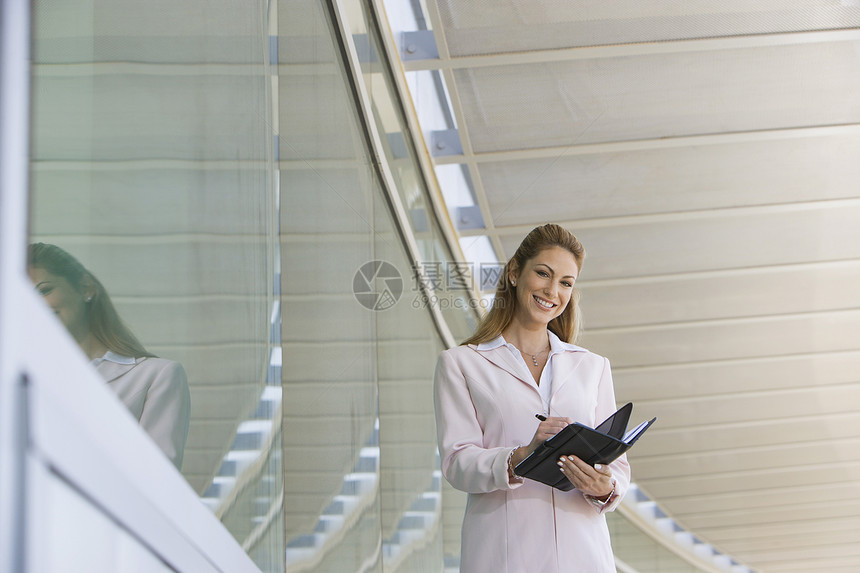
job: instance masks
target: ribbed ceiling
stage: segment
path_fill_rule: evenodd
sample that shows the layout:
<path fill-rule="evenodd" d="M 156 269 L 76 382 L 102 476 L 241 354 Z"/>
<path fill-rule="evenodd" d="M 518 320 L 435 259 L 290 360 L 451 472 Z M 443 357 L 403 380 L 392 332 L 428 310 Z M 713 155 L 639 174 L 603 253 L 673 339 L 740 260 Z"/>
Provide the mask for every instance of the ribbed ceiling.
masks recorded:
<path fill-rule="evenodd" d="M 582 344 L 612 360 L 619 402 L 635 401 L 634 421 L 658 415 L 659 422 L 630 454 L 635 481 L 685 527 L 744 564 L 763 572 L 860 570 L 860 191 L 860 97 L 860 9 L 857 2 L 614 2 L 516 0 L 487 2 L 426 0 L 427 11 L 440 57 L 405 61 L 407 71 L 439 70 L 449 91 L 463 154 L 435 157 L 436 165 L 461 165 L 469 174 L 486 229 L 462 230 L 463 236 L 487 235 L 504 261 L 529 229 L 548 220 L 566 225 L 584 241 L 589 254 L 580 279 L 586 328 Z"/>

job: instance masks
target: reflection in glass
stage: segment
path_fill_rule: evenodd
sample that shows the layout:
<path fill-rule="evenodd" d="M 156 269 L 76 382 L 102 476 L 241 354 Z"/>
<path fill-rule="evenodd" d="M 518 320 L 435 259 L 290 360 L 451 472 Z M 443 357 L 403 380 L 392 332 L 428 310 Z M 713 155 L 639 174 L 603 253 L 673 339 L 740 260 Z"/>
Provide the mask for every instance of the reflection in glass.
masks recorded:
<path fill-rule="evenodd" d="M 28 274 L 49 307 L 54 312 L 113 391 L 135 417 L 142 427 L 177 468 L 181 467 L 189 424 L 190 398 L 185 371 L 179 362 L 159 358 L 147 351 L 121 320 L 103 284 L 75 258 L 58 246 L 36 242 L 28 248 Z"/>
<path fill-rule="evenodd" d="M 620 514 L 607 516 L 607 520 L 613 540 L 613 545 L 617 559 L 628 566 L 629 570 L 639 573 L 693 573 L 700 570 L 655 541 Z"/>
<path fill-rule="evenodd" d="M 352 291 L 355 274 L 362 265 L 374 260 L 373 234 L 386 232 L 375 220 L 372 208 L 376 200 L 371 167 L 362 143 L 347 85 L 338 61 L 323 3 L 307 0 L 281 5 L 278 53 L 281 71 L 278 89 L 280 192 L 280 269 L 279 282 L 281 306 L 281 379 L 284 395 L 281 423 L 283 460 L 285 561 L 287 571 L 380 571 L 379 475 L 380 459 L 375 353 L 374 313 L 360 304 Z"/>
<path fill-rule="evenodd" d="M 227 0 L 214 4 L 191 0 L 157 0 L 143 4 L 129 0 L 71 0 L 62 3 L 36 0 L 33 12 L 32 240 L 59 244 L 74 252 L 109 290 L 117 309 L 148 350 L 183 364 L 192 401 L 181 473 L 264 571 L 284 570 L 283 472 L 281 468 L 280 403 L 280 318 L 276 302 L 277 242 L 272 94 L 274 69 L 270 60 L 270 17 L 278 4 L 259 0 Z"/>

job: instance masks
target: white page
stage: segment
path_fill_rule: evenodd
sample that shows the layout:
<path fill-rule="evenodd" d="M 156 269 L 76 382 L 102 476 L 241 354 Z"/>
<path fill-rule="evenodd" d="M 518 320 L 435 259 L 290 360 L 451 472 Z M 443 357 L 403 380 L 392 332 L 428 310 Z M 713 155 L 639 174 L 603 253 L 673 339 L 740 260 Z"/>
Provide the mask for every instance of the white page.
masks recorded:
<path fill-rule="evenodd" d="M 622 439 L 625 443 L 629 443 L 631 441 L 637 436 L 644 430 L 648 423 L 647 421 L 644 421 L 632 430 L 628 432 L 626 436 Z"/>

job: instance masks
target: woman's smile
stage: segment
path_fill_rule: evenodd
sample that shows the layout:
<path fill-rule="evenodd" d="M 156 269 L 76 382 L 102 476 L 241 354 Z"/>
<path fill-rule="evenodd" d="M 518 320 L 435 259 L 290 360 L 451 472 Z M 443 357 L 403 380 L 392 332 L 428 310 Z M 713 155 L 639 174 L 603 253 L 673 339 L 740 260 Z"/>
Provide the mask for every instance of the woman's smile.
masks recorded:
<path fill-rule="evenodd" d="M 546 299 L 541 298 L 536 295 L 533 295 L 534 300 L 538 303 L 539 307 L 548 311 L 551 311 L 558 306 L 558 305 Z"/>
<path fill-rule="evenodd" d="M 570 252 L 558 246 L 553 246 L 540 251 L 535 257 L 527 261 L 526 265 L 510 278 L 511 284 L 515 285 L 518 308 L 517 316 L 521 324 L 547 324 L 561 314 L 569 303 L 578 271 L 576 260 Z"/>

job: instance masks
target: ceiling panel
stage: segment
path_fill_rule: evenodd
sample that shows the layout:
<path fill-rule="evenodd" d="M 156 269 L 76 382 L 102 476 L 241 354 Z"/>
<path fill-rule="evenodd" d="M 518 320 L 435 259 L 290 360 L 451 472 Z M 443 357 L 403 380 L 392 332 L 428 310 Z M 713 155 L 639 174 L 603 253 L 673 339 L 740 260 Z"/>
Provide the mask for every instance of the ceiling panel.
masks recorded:
<path fill-rule="evenodd" d="M 825 262 L 692 273 L 681 275 L 587 281 L 587 270 L 579 286 L 582 293 L 583 316 L 589 330 L 622 326 L 675 323 L 726 318 L 737 318 L 838 310 L 855 308 L 857 303 L 857 286 L 860 282 L 860 261 L 847 260 L 834 262 Z M 639 304 L 632 307 L 623 303 L 630 300 L 638 300 Z"/>
<path fill-rule="evenodd" d="M 632 459 L 692 454 L 734 451 L 740 448 L 751 448 L 767 447 L 782 448 L 793 444 L 791 437 L 802 436 L 804 440 L 814 441 L 823 437 L 835 440 L 842 440 L 856 436 L 860 423 L 860 415 L 850 412 L 830 412 L 822 416 L 820 410 L 811 409 L 800 415 L 787 415 L 779 417 L 770 410 L 756 413 L 755 417 L 745 420 L 732 422 L 724 421 L 709 425 L 683 425 L 676 423 L 669 417 L 670 409 L 663 409 L 663 404 L 637 402 L 636 411 L 639 417 L 658 416 L 659 421 L 649 433 L 648 443 L 637 444 L 637 451 L 631 454 Z M 636 467 L 637 480 L 643 479 L 647 487 L 650 479 L 647 469 Z M 623 383 L 619 383 L 618 395 L 623 396 Z M 675 426 L 666 428 L 666 423 Z M 742 393 L 737 399 L 745 398 Z"/>
<path fill-rule="evenodd" d="M 574 155 L 575 147 L 553 148 L 543 158 L 494 160 L 492 155 L 477 154 L 476 158 L 494 222 L 501 226 L 530 224 L 546 215 L 547 202 L 552 202 L 556 219 L 574 221 L 587 219 L 778 204 L 856 197 L 855 182 L 860 179 L 860 139 L 854 130 L 850 133 L 760 141 L 739 139 L 730 143 L 682 146 L 614 152 L 609 151 Z"/>
<path fill-rule="evenodd" d="M 757 507 L 754 511 L 744 510 L 731 510 L 709 513 L 706 522 L 700 519 L 695 514 L 685 517 L 687 524 L 699 526 L 706 525 L 714 532 L 735 530 L 740 526 L 751 526 L 745 530 L 750 530 L 754 526 L 765 528 L 773 524 L 793 522 L 794 512 L 802 511 L 807 521 L 814 521 L 823 526 L 825 521 L 843 519 L 855 515 L 859 509 L 860 500 L 847 500 L 843 502 L 818 502 L 810 504 L 795 502 L 786 506 Z"/>
<path fill-rule="evenodd" d="M 760 511 L 767 511 L 771 508 L 787 509 L 794 507 L 798 513 L 790 520 L 805 522 L 805 510 L 819 503 L 826 504 L 834 504 L 844 500 L 854 500 L 857 496 L 856 484 L 842 482 L 838 483 L 823 480 L 814 486 L 783 488 L 771 487 L 761 490 L 743 488 L 729 493 L 704 493 L 700 487 L 693 495 L 673 496 L 670 490 L 665 490 L 662 503 L 670 508 L 679 507 L 671 513 L 698 534 L 704 535 L 703 529 L 710 527 L 712 516 L 720 516 L 727 512 L 732 512 L 736 515 L 745 514 L 754 514 Z M 762 546 L 760 551 L 766 551 L 768 547 Z M 822 551 L 821 555 L 827 554 Z"/>
<path fill-rule="evenodd" d="M 841 385 L 826 385 L 807 388 L 775 389 L 768 392 L 744 393 L 742 402 L 737 394 L 696 398 L 682 397 L 663 401 L 647 403 L 648 409 L 661 411 L 667 419 L 660 419 L 660 428 L 667 431 L 677 427 L 691 428 L 721 424 L 742 424 L 751 420 L 758 425 L 769 425 L 773 419 L 777 421 L 799 417 L 822 414 L 850 414 L 860 402 L 860 385 L 855 382 Z M 814 441 L 820 438 L 823 432 L 804 434 L 804 439 L 808 436 Z M 791 443 L 795 447 L 801 440 L 796 435 Z M 822 430 L 829 430 L 824 417 L 821 424 Z M 858 453 L 845 453 L 852 459 L 858 459 Z M 737 447 L 747 447 L 746 442 Z M 834 455 L 834 459 L 842 456 Z M 645 454 L 647 450 L 638 453 Z"/>
<path fill-rule="evenodd" d="M 734 360 L 712 360 L 708 363 L 686 363 L 641 367 L 624 367 L 615 365 L 613 369 L 616 379 L 616 386 L 621 387 L 626 398 L 642 405 L 650 402 L 693 397 L 704 397 L 738 396 L 754 393 L 762 393 L 791 388 L 807 388 L 826 385 L 856 383 L 860 378 L 860 352 L 854 349 L 850 351 L 793 353 L 789 355 L 765 356 Z M 822 420 L 822 426 L 831 426 L 831 420 Z"/>
<path fill-rule="evenodd" d="M 474 152 L 484 152 L 748 131 L 782 129 L 800 126 L 836 125 L 860 122 L 860 100 L 854 96 L 860 86 L 860 60 L 857 42 L 851 41 L 618 57 L 467 68 L 453 71 Z"/>
<path fill-rule="evenodd" d="M 819 476 L 814 472 L 798 471 L 796 467 L 779 467 L 775 468 L 729 471 L 706 475 L 702 474 L 694 477 L 672 476 L 670 480 L 659 480 L 648 489 L 658 499 L 670 500 L 674 497 L 693 496 L 703 491 L 708 491 L 710 496 L 733 495 L 742 485 L 747 492 L 770 490 L 808 488 L 813 489 L 830 486 L 837 483 L 850 484 L 860 479 L 860 463 L 854 462 L 842 463 L 834 470 L 829 471 L 825 476 Z M 735 475 L 743 472 L 743 476 Z"/>
<path fill-rule="evenodd" d="M 486 228 L 463 230 L 466 236 L 487 236 L 505 261 L 531 227 L 550 221 L 566 225 L 584 242 L 588 253 L 580 281 L 586 332 L 579 343 L 611 359 L 618 401 L 634 400 L 636 420 L 658 416 L 658 423 L 630 453 L 634 479 L 659 505 L 696 535 L 757 571 L 860 571 L 860 412 L 860 162 L 855 161 L 860 151 L 860 5 L 856 2 L 558 2 L 527 0 L 470 3 L 429 0 L 428 11 L 440 55 L 439 60 L 407 61 L 408 70 L 438 70 L 448 90 L 464 153 L 435 158 L 438 165 L 464 165 Z"/>
<path fill-rule="evenodd" d="M 753 2 L 734 0 L 715 3 L 702 0 L 661 0 L 646 2 L 626 1 L 609 3 L 590 0 L 521 0 L 461 2 L 454 0 L 439 0 L 438 4 L 451 56 L 463 56 L 489 53 L 555 49 L 569 47 L 754 34 L 836 29 L 860 26 L 860 10 L 854 2 L 812 1 L 793 0 L 783 1 L 772 0 Z"/>
<path fill-rule="evenodd" d="M 718 360 L 727 360 L 767 356 L 788 356 L 797 353 L 845 351 L 855 349 L 860 338 L 860 310 L 805 315 L 770 317 L 763 319 L 739 319 L 650 328 L 640 327 L 587 332 L 582 341 L 589 348 L 612 357 L 613 364 L 620 366 L 642 366 Z"/>
<path fill-rule="evenodd" d="M 806 464 L 824 466 L 836 460 L 855 463 L 860 461 L 860 437 L 831 441 L 823 430 L 818 440 L 810 440 L 813 436 L 804 435 L 804 441 L 788 447 L 743 447 L 736 450 L 727 450 L 705 454 L 690 454 L 666 456 L 655 458 L 644 455 L 637 457 L 637 471 L 655 478 L 682 477 L 696 477 L 705 474 L 720 475 L 727 469 L 739 465 L 746 467 L 748 472 L 758 471 L 763 468 L 795 467 L 797 458 L 803 459 Z"/>
<path fill-rule="evenodd" d="M 857 259 L 860 254 L 860 201 L 853 200 L 848 204 L 815 204 L 803 209 L 738 210 L 713 216 L 673 217 L 666 221 L 621 223 L 599 227 L 584 226 L 576 234 L 583 242 L 588 253 L 582 274 L 583 280 L 612 279 L 803 263 Z M 525 233 L 518 229 L 512 234 L 501 234 L 503 230 L 499 228 L 499 235 L 506 257 L 511 255 Z M 559 221 L 548 211 L 544 219 L 536 222 Z"/>

